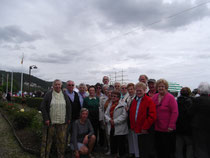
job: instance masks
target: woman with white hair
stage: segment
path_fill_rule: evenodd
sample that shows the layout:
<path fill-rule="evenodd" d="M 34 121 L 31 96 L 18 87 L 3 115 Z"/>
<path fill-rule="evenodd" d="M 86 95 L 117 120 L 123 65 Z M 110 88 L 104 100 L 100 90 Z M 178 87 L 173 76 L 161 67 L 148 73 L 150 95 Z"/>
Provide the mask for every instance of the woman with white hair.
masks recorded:
<path fill-rule="evenodd" d="M 57 153 L 59 158 L 64 158 L 65 154 L 65 148 L 66 142 L 65 144 L 66 137 L 67 125 L 70 124 L 70 120 L 72 116 L 71 113 L 71 104 L 69 98 L 66 93 L 63 92 L 61 88 L 62 84 L 61 80 L 56 79 L 53 83 L 53 89 L 46 93 L 46 94 L 41 104 L 41 108 L 44 124 L 43 134 L 42 137 L 41 154 L 41 158 L 49 158 L 52 142 L 53 144 L 53 137 L 56 136 Z"/>
<path fill-rule="evenodd" d="M 203 82 L 198 86 L 198 90 L 200 95 L 201 96 L 194 98 L 193 103 L 191 114 L 193 116 L 192 123 L 192 129 L 193 141 L 194 157 L 199 158 L 209 158 L 210 156 L 210 134 L 209 136 L 210 130 L 210 97 L 208 96 L 210 93 L 210 86 L 208 83 L 204 82 Z"/>

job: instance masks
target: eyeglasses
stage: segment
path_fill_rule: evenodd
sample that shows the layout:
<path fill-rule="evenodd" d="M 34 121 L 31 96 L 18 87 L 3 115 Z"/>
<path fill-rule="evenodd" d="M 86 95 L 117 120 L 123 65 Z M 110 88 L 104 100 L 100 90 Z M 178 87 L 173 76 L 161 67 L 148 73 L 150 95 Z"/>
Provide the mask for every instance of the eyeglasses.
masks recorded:
<path fill-rule="evenodd" d="M 119 96 L 110 96 L 113 98 L 117 98 Z"/>
<path fill-rule="evenodd" d="M 68 86 L 74 86 L 74 84 L 68 84 Z"/>
<path fill-rule="evenodd" d="M 126 88 L 120 88 L 123 89 L 128 89 Z"/>

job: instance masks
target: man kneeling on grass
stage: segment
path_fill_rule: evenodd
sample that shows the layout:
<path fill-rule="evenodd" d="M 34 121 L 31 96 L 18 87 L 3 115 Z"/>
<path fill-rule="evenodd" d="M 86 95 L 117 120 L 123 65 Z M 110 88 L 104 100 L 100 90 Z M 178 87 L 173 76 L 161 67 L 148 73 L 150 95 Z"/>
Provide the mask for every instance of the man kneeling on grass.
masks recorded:
<path fill-rule="evenodd" d="M 88 109 L 84 108 L 82 108 L 80 112 L 80 119 L 76 120 L 73 125 L 72 142 L 72 147 L 75 152 L 75 157 L 78 158 L 81 156 L 79 155 L 89 155 L 90 158 L 94 158 L 93 157 L 91 153 L 95 143 L 96 137 L 95 137 L 93 128 L 88 118 Z"/>

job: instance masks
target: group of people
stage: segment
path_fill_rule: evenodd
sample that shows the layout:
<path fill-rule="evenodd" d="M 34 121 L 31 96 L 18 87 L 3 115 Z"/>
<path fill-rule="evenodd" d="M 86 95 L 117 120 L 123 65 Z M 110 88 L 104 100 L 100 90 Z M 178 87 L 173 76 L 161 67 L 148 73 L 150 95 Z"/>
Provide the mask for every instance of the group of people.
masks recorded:
<path fill-rule="evenodd" d="M 63 158 L 65 154 L 66 147 L 69 146 L 74 153 L 73 155 L 77 158 L 87 155 L 88 157 L 93 158 L 94 154 L 91 152 L 98 146 L 103 146 L 106 151 L 105 155 L 111 155 L 115 157 L 166 158 L 210 158 L 210 126 L 207 125 L 210 123 L 210 96 L 210 85 L 207 83 L 201 83 L 198 88 L 199 96 L 192 97 L 190 89 L 186 87 L 181 88 L 181 94 L 177 99 L 168 91 L 169 85 L 165 79 L 150 79 L 145 75 L 140 75 L 138 84 L 130 83 L 126 85 L 115 81 L 114 85 L 109 85 L 109 79 L 107 75 L 102 78 L 103 84 L 97 83 L 96 85 L 87 87 L 84 83 L 80 83 L 78 92 L 75 91 L 75 82 L 70 80 L 66 82 L 66 88 L 62 90 L 62 82 L 58 80 L 53 81 L 53 88 L 45 96 L 41 105 L 41 109 L 43 117 L 44 125 L 41 150 L 41 157 L 49 157 L 54 136 L 56 139 L 56 145 L 58 157 Z"/>

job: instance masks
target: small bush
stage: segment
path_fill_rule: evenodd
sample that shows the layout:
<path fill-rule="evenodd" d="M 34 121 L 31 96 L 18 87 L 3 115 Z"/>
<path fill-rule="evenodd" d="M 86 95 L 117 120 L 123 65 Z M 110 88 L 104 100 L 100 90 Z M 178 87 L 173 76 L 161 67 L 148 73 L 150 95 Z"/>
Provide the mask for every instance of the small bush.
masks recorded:
<path fill-rule="evenodd" d="M 10 103 L 5 102 L 3 105 L 3 109 L 7 112 L 8 112 L 9 115 L 14 115 L 19 109 L 17 105 L 18 104 Z"/>
<path fill-rule="evenodd" d="M 41 114 L 37 113 L 32 120 L 30 128 L 31 128 L 31 130 L 35 131 L 35 133 L 41 140 L 42 134 L 43 124 L 43 120 Z"/>
<path fill-rule="evenodd" d="M 22 112 L 18 111 L 15 113 L 14 114 L 14 122 L 15 128 L 20 129 L 24 129 L 22 128 L 29 127 L 31 124 L 33 119 L 37 112 L 36 110 L 32 110 L 30 111 Z"/>

